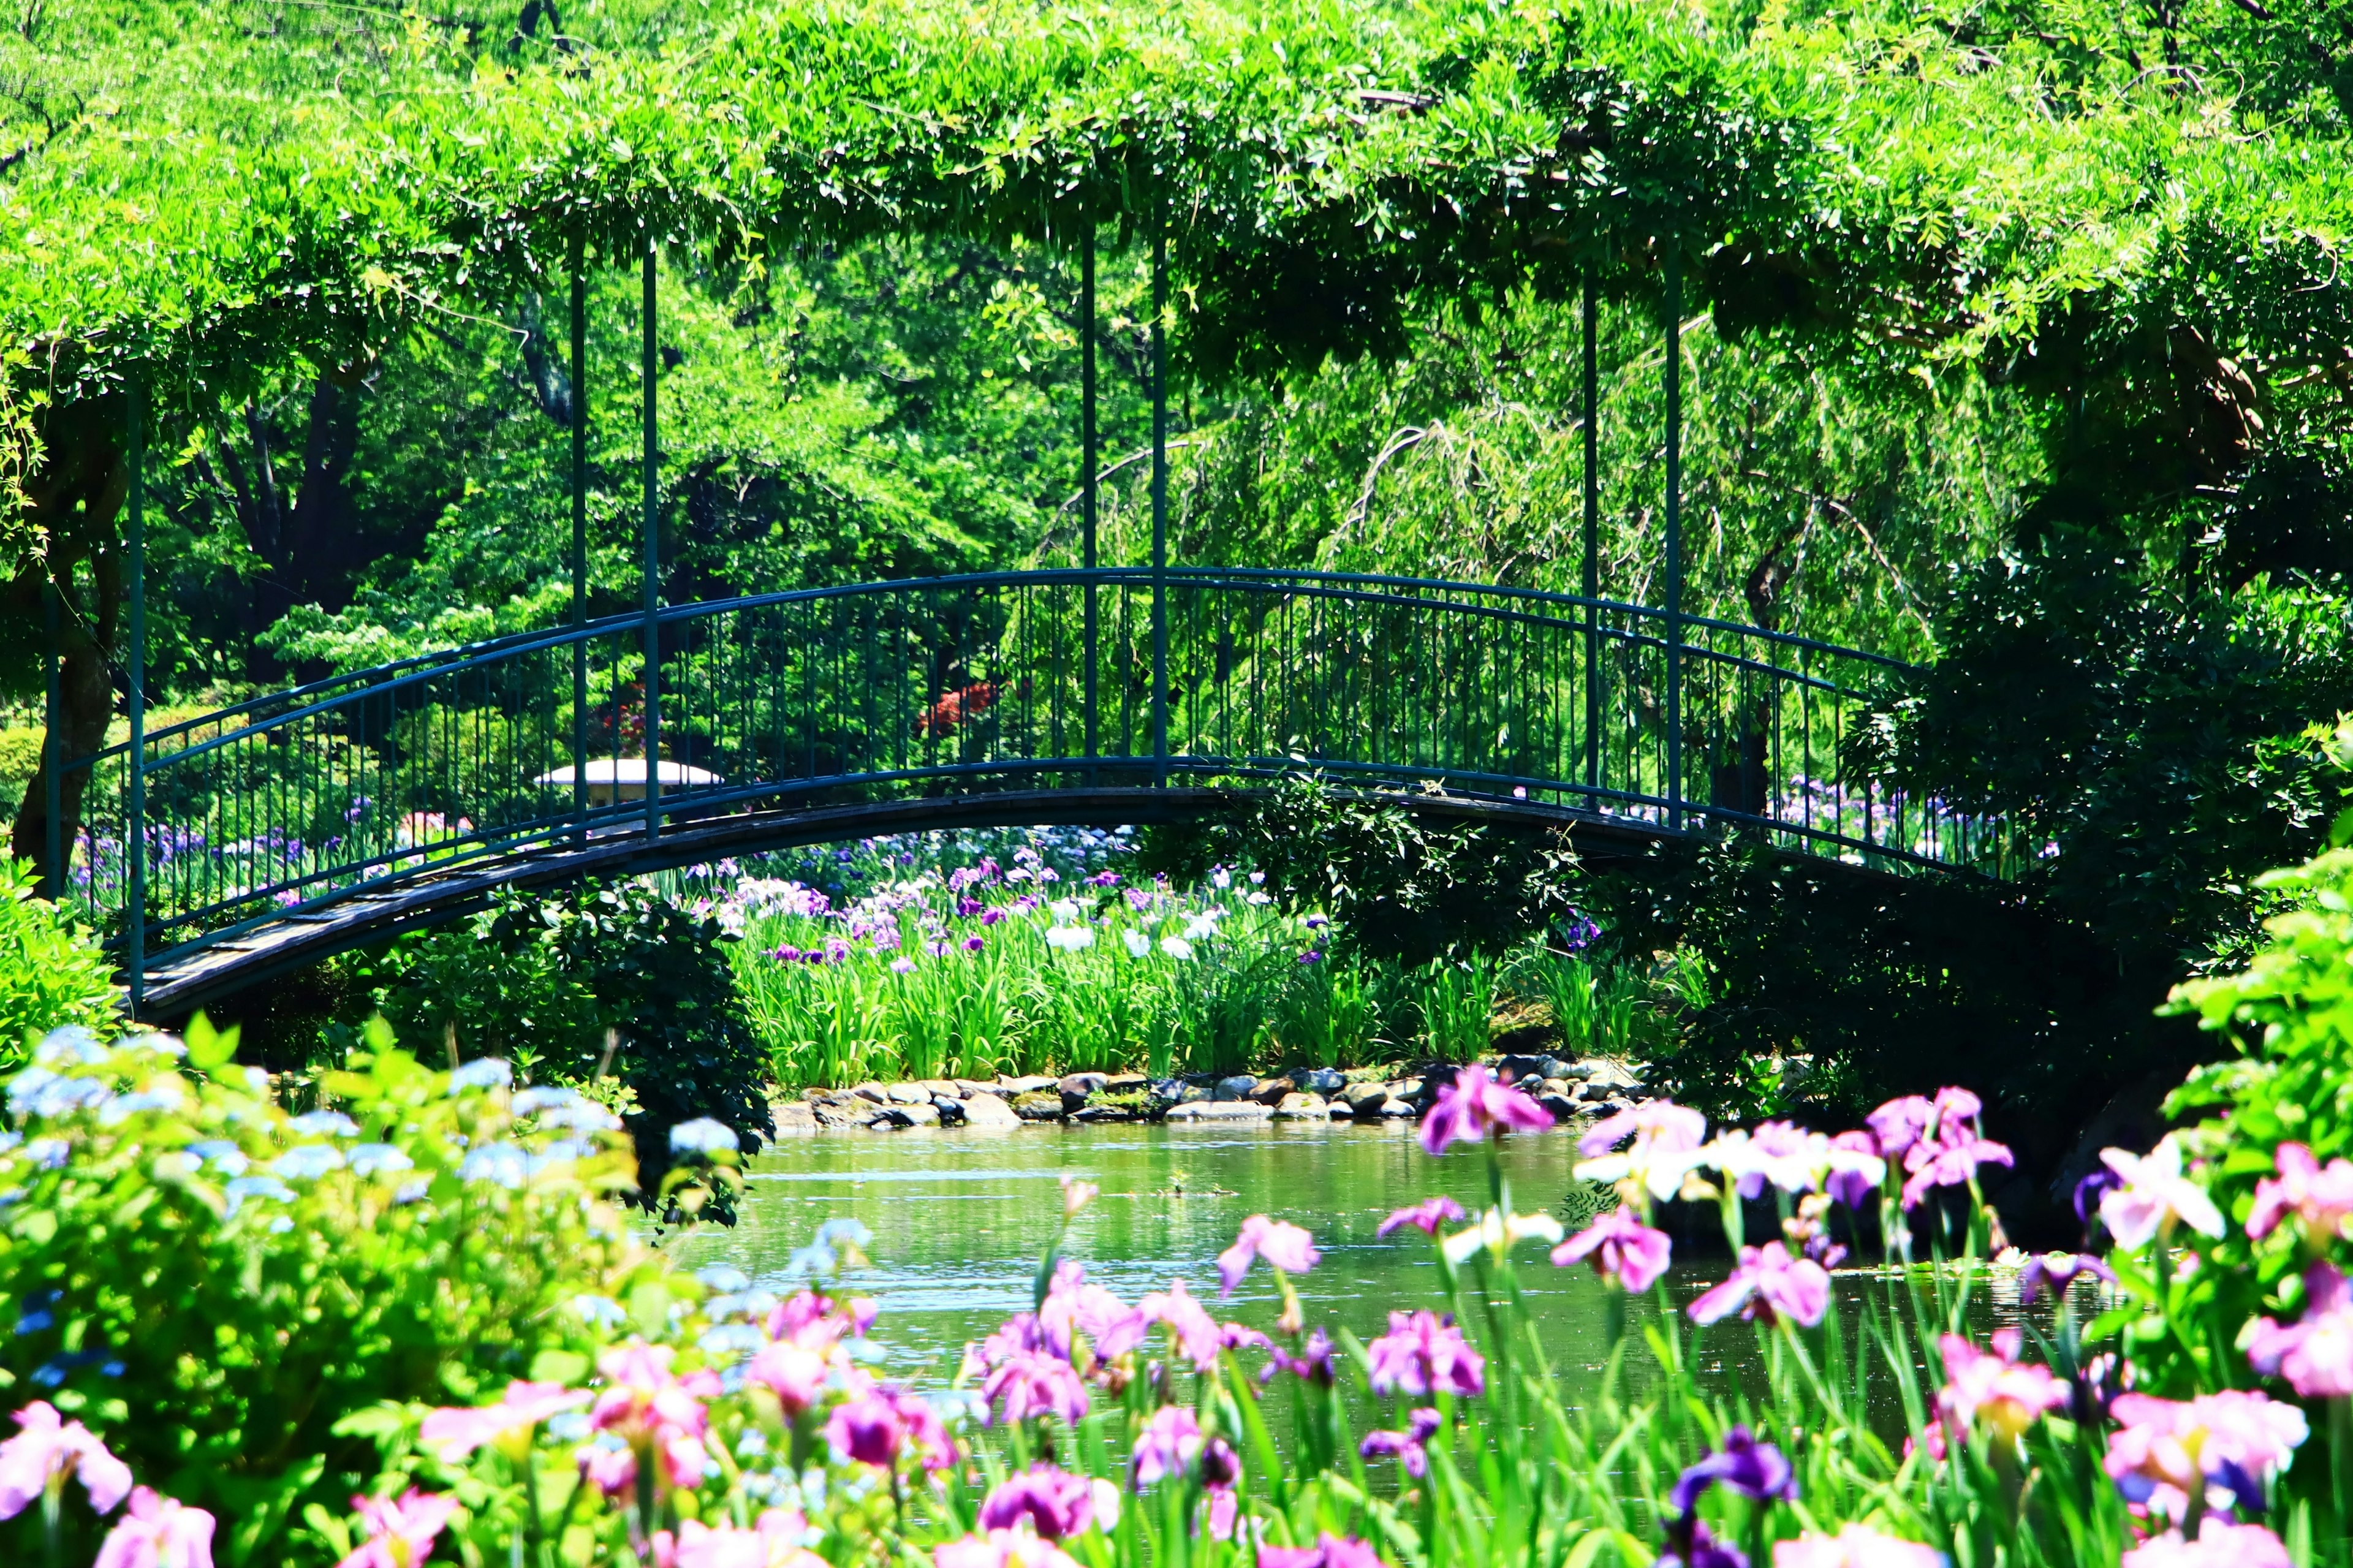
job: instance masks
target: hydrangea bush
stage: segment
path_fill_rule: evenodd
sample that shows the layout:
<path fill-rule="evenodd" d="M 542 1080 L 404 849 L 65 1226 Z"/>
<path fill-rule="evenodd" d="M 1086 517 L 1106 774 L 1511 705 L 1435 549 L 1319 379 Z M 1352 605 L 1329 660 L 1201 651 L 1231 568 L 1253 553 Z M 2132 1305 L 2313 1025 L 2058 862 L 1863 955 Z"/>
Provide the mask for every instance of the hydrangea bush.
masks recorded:
<path fill-rule="evenodd" d="M 426 1069 L 378 1031 L 350 1069 L 322 1080 L 332 1107 L 293 1115 L 276 1100 L 265 1074 L 235 1064 L 234 1040 L 198 1023 L 185 1040 L 134 1033 L 109 1045 L 74 1029 L 53 1034 L 6 1087 L 9 1131 L 0 1143 L 0 1380 L 96 1433 L 142 1481 L 221 1519 L 216 1550 L 226 1563 L 284 1561 L 309 1510 L 342 1505 L 378 1474 L 370 1420 L 385 1401 L 467 1397 L 540 1367 L 577 1365 L 603 1334 L 570 1305 L 585 1296 L 622 1299 L 662 1269 L 630 1237 L 612 1200 L 628 1191 L 635 1165 L 614 1116 L 567 1090 L 520 1087 L 503 1061 L 477 1060 L 454 1074 Z M 32 1562 L 9 1551 L 0 1524 L 0 1560 Z"/>

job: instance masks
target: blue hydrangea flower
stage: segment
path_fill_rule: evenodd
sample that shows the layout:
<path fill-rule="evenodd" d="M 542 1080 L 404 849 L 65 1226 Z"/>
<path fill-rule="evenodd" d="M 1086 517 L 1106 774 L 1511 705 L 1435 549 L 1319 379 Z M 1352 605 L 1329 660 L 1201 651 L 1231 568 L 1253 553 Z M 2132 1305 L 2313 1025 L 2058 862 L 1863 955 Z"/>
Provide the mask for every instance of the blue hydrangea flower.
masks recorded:
<path fill-rule="evenodd" d="M 512 1068 L 504 1059 L 492 1058 L 482 1058 L 460 1066 L 451 1073 L 448 1090 L 452 1097 L 467 1090 L 486 1090 L 509 1087 L 512 1080 Z"/>
<path fill-rule="evenodd" d="M 740 1141 L 735 1131 L 713 1119 L 704 1117 L 673 1125 L 670 1131 L 670 1146 L 673 1153 L 702 1153 L 735 1152 L 740 1147 Z"/>
<path fill-rule="evenodd" d="M 248 1197 L 262 1197 L 282 1202 L 292 1202 L 296 1195 L 284 1183 L 272 1176 L 241 1176 L 229 1181 L 224 1189 L 227 1203 L 227 1212 L 230 1216 L 236 1215 Z"/>
<path fill-rule="evenodd" d="M 609 1297 L 597 1294 L 584 1293 L 571 1298 L 570 1307 L 584 1321 L 595 1327 L 617 1328 L 628 1322 L 628 1314 L 618 1302 Z"/>
<path fill-rule="evenodd" d="M 279 1175 L 292 1180 L 314 1180 L 343 1166 L 345 1158 L 340 1151 L 328 1144 L 306 1144 L 291 1150 L 272 1163 L 271 1170 Z"/>
<path fill-rule="evenodd" d="M 531 1174 L 531 1161 L 527 1152 L 518 1145 L 507 1142 L 494 1142 L 470 1152 L 461 1163 L 459 1173 L 462 1180 L 488 1182 L 509 1190 L 520 1190 Z"/>
<path fill-rule="evenodd" d="M 356 1145 L 349 1154 L 349 1165 L 355 1174 L 366 1177 L 414 1169 L 414 1161 L 401 1150 L 390 1144 L 374 1142 Z"/>
<path fill-rule="evenodd" d="M 293 1130 L 306 1136 L 356 1136 L 360 1131 L 358 1125 L 345 1113 L 328 1110 L 319 1110 L 293 1118 L 290 1124 Z"/>
<path fill-rule="evenodd" d="M 249 1166 L 248 1158 L 236 1143 L 230 1141 L 215 1139 L 199 1142 L 187 1146 L 186 1152 L 232 1177 L 241 1176 Z"/>

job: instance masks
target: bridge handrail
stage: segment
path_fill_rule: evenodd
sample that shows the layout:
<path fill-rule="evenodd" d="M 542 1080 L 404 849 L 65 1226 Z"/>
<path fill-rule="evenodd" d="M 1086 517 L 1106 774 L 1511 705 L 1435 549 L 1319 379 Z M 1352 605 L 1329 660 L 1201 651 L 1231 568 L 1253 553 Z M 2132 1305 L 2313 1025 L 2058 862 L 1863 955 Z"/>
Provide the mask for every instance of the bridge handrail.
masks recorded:
<path fill-rule="evenodd" d="M 1113 788 L 1268 777 L 1308 766 L 1378 791 L 1440 777 L 1449 789 L 1536 814 L 1612 820 L 1666 834 L 1757 827 L 1773 842 L 1886 868 L 2010 867 L 2018 851 L 2005 822 L 1846 771 L 1847 738 L 1893 658 L 1768 628 L 1541 588 L 1305 569 L 1199 564 L 1016 570 L 797 588 L 683 605 L 629 614 L 522 632 L 327 677 L 193 717 L 67 764 L 96 769 L 84 896 L 95 919 L 122 914 L 138 953 L 150 931 L 186 956 L 394 889 L 625 836 L 659 865 L 674 828 L 747 812 L 771 838 L 797 814 L 923 796 Z M 654 793 L 622 773 L 565 780 L 565 761 L 638 759 L 659 721 L 663 762 L 700 770 Z"/>
<path fill-rule="evenodd" d="M 391 690 L 479 665 L 588 641 L 644 624 L 642 615 L 625 612 L 571 626 L 521 632 L 338 674 L 223 707 L 144 733 L 143 742 L 152 753 L 171 739 L 271 704 L 306 698 L 315 699 L 200 742 L 157 753 L 150 765 L 173 765 L 295 720 L 329 710 L 354 698 Z M 1364 602 L 1432 603 L 1414 593 L 1334 593 L 1335 589 L 1409 589 L 1504 598 L 1577 608 L 1594 620 L 1603 612 L 1705 630 L 1899 671 L 1915 668 L 1898 658 L 1760 626 L 1692 615 L 1674 616 L 1657 607 L 1530 587 L 1323 571 L 1193 565 L 1169 568 L 1157 579 L 1175 586 L 1229 582 L 1274 589 L 1289 584 Z M 656 619 L 662 626 L 779 605 L 920 590 L 940 592 L 1060 582 L 1086 585 L 1149 586 L 1156 580 L 1151 567 L 1121 567 L 1018 570 L 822 585 L 662 607 Z M 1685 642 L 1684 653 L 1847 695 L 1858 694 L 1822 677 Z M 88 769 L 129 753 L 128 740 L 65 763 L 62 772 Z M 1673 640 L 1596 625 L 1595 633 L 1614 642 L 1664 647 Z M 1483 616 L 1498 613 L 1487 605 L 1458 605 L 1452 608 Z"/>

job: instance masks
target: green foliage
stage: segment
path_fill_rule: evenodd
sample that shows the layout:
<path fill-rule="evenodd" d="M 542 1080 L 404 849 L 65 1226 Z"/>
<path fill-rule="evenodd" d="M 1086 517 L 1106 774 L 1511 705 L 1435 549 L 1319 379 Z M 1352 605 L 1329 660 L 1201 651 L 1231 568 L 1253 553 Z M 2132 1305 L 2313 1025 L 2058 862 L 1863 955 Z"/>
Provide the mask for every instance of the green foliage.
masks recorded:
<path fill-rule="evenodd" d="M 1464 824 L 1432 825 L 1395 801 L 1338 789 L 1321 776 L 1294 773 L 1284 776 L 1240 819 L 1187 833 L 1161 833 L 1145 841 L 1145 863 L 1178 874 L 1199 874 L 1213 859 L 1252 866 L 1296 906 L 1326 910 L 1337 922 L 1335 940 L 1351 951 L 1418 967 L 1458 950 L 1497 950 L 1569 914 L 1577 862 L 1564 837 Z"/>
<path fill-rule="evenodd" d="M 2258 1181 L 2275 1174 L 2271 1150 L 2284 1142 L 2303 1144 L 2323 1163 L 2353 1153 L 2353 850 L 2337 847 L 2295 868 L 2269 872 L 2261 885 L 2292 904 L 2265 923 L 2266 940 L 2240 971 L 2184 983 L 2171 994 L 2168 1010 L 2194 1018 L 2232 1049 L 2225 1059 L 2198 1068 L 2166 1102 L 2169 1117 L 2200 1119 L 2181 1136 L 2191 1155 L 2205 1160 L 2205 1187 L 2233 1225 L 2210 1251 L 2223 1265 L 2182 1303 L 2225 1342 L 2259 1311 L 2286 1317 L 2300 1299 L 2302 1270 L 2329 1238 L 2297 1236 L 2293 1225 L 2260 1240 L 2244 1234 Z M 2156 1344 L 2176 1382 L 2211 1373 L 2224 1347 L 2192 1333 L 2166 1335 Z"/>
<path fill-rule="evenodd" d="M 1441 1061 L 1470 1061 L 1485 1054 L 1490 1048 L 1490 1022 L 1496 1010 L 1495 964 L 1484 955 L 1475 953 L 1463 960 L 1437 959 L 1406 975 L 1411 1006 L 1419 1020 L 1422 1047 Z"/>
<path fill-rule="evenodd" d="M 2146 1070 L 2168 1049 L 2186 1066 L 2188 1040 L 2149 1028 L 2145 998 L 2118 981 L 2113 962 L 2080 931 L 2036 910 L 2016 889 L 1952 878 L 1877 879 L 1809 857 L 1777 853 L 1743 839 L 1691 849 L 1661 849 L 1641 864 L 1594 873 L 1590 901 L 1614 961 L 1640 964 L 1650 954 L 1688 949 L 1704 962 L 1708 980 L 1697 1005 L 1672 1003 L 1672 1027 L 1662 1029 L 1651 1080 L 1660 1092 L 1727 1114 L 1780 1114 L 1810 1109 L 1852 1115 L 1899 1093 L 1933 1091 L 1958 1061 L 2001 1111 L 2027 1163 L 2055 1157 L 2120 1080 Z M 2021 1201 L 2018 1221 L 2036 1222 Z"/>
<path fill-rule="evenodd" d="M 0 1305 L 18 1331 L 0 1344 L 0 1366 L 14 1391 L 37 1394 L 90 1425 L 143 1481 L 220 1519 L 216 1557 L 227 1565 L 323 1563 L 329 1553 L 298 1521 L 377 1486 L 375 1427 L 385 1406 L 490 1395 L 513 1378 L 542 1375 L 593 1331 L 574 1305 L 582 1295 L 625 1298 L 651 1269 L 610 1202 L 630 1184 L 628 1144 L 592 1105 L 530 1118 L 481 1069 L 461 1080 L 419 1067 L 379 1026 L 344 1069 L 322 1080 L 321 1110 L 298 1118 L 272 1099 L 266 1075 L 234 1064 L 235 1035 L 216 1036 L 198 1019 L 185 1044 L 142 1033 L 104 1047 L 68 1031 L 7 1088 L 12 1121 L 37 1138 L 0 1155 L 17 1196 L 0 1221 Z M 37 1509 L 6 1526 L 9 1561 L 36 1561 Z M 71 1528 L 90 1529 L 88 1515 L 67 1510 Z"/>
<path fill-rule="evenodd" d="M 1562 1049 L 1615 1058 L 1643 1057 L 1653 1047 L 1658 1015 L 1651 1005 L 1650 989 L 1630 964 L 1597 963 L 1582 953 L 1556 953 L 1540 940 L 1514 955 L 1507 973 L 1513 984 L 1525 989 L 1546 1003 Z"/>
<path fill-rule="evenodd" d="M 705 1116 L 732 1129 L 749 1149 L 766 1140 L 772 1126 L 764 1091 L 769 1066 L 736 993 L 727 949 L 734 940 L 716 922 L 637 882 L 610 887 L 592 885 L 551 899 L 510 892 L 462 927 L 404 939 L 379 963 L 379 1001 L 404 1036 L 420 1040 L 448 1037 L 454 1054 L 501 1056 L 537 1079 L 588 1087 L 609 1079 L 627 1090 L 628 1124 L 639 1151 L 641 1186 L 653 1195 L 667 1167 L 670 1128 Z M 728 1217 L 723 1201 L 710 1217 Z"/>
<path fill-rule="evenodd" d="M 120 1028 L 120 993 L 113 982 L 113 966 L 92 938 L 58 907 L 36 896 L 38 876 L 32 865 L 0 853 L 0 1071 L 22 1064 L 30 1042 L 59 1027 L 75 1026 L 103 1039 Z"/>
<path fill-rule="evenodd" d="M 2143 562 L 2114 543 L 2066 534 L 2035 552 L 1992 560 L 1970 574 L 1946 617 L 1943 657 L 1891 705 L 1883 769 L 1908 787 L 2009 816 L 2038 854 L 2021 872 L 2049 910 L 2088 929 L 2120 955 L 2152 1001 L 2172 974 L 2245 950 L 2263 906 L 2249 891 L 2256 874 L 2317 848 L 2335 807 L 2334 764 L 2304 733 L 2313 720 L 2334 713 L 2353 686 L 2353 642 L 2344 598 L 2311 587 L 2254 584 L 2232 595 Z"/>

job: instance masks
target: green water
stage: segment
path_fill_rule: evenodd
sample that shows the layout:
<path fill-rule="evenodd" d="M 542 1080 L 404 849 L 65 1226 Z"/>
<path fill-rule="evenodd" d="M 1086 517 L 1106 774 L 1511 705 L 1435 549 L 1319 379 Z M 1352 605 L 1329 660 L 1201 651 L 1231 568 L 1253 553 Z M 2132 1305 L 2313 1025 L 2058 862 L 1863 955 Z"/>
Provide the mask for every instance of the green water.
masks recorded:
<path fill-rule="evenodd" d="M 1099 1183 L 1103 1194 L 1075 1222 L 1066 1254 L 1085 1262 L 1090 1277 L 1129 1301 L 1182 1277 L 1196 1294 L 1215 1298 L 1215 1260 L 1247 1215 L 1264 1213 L 1308 1227 L 1324 1254 L 1318 1267 L 1297 1283 L 1309 1321 L 1370 1338 L 1386 1328 L 1389 1309 L 1442 1308 L 1430 1242 L 1410 1227 L 1378 1239 L 1374 1230 L 1390 1211 L 1442 1192 L 1474 1210 L 1487 1202 L 1487 1152 L 1469 1147 L 1432 1159 L 1399 1124 L 1361 1128 L 1291 1123 L 1237 1130 L 1180 1125 L 1055 1126 L 806 1136 L 783 1142 L 752 1163 L 742 1224 L 694 1233 L 673 1244 L 690 1266 L 730 1262 L 771 1289 L 787 1289 L 786 1261 L 825 1219 L 852 1216 L 872 1230 L 871 1264 L 843 1283 L 878 1300 L 881 1371 L 921 1386 L 939 1387 L 954 1376 L 964 1347 L 1029 1305 L 1036 1259 L 1061 1220 L 1061 1175 Z M 1572 1392 L 1590 1384 L 1606 1354 L 1604 1290 L 1587 1268 L 1554 1268 L 1535 1243 L 1518 1248 L 1521 1287 L 1556 1366 Z M 1572 1185 L 1573 1139 L 1559 1131 L 1508 1141 L 1503 1157 L 1518 1211 L 1558 1210 Z M 1704 1335 L 1694 1364 L 1704 1376 L 1756 1386 L 1757 1342 L 1751 1326 L 1735 1320 Z M 1261 1264 L 1217 1315 L 1271 1331 L 1281 1303 Z M 1666 1288 L 1678 1310 L 1725 1273 L 1720 1256 L 1677 1262 Z M 1842 1273 L 1838 1292 L 1851 1320 L 1871 1281 Z M 1892 1389 L 1873 1388 L 1870 1404 L 1891 1414 Z M 2015 1314 L 1989 1301 L 1981 1320 Z"/>

